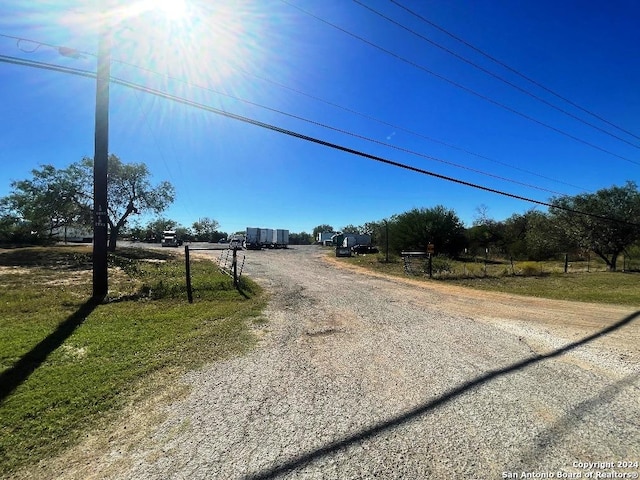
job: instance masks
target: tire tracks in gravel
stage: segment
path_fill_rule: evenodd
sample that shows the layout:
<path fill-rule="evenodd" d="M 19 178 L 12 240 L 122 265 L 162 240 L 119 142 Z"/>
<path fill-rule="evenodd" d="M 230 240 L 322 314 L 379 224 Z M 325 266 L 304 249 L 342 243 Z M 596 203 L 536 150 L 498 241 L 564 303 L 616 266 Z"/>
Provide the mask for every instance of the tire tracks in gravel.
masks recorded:
<path fill-rule="evenodd" d="M 118 446 L 95 459 L 83 473 L 96 472 L 94 478 L 134 479 L 365 478 L 502 478 L 502 472 L 577 472 L 574 461 L 640 460 L 640 397 L 638 347 L 626 341 L 639 333 L 633 309 L 550 301 L 427 285 L 338 266 L 317 247 L 300 247 L 283 251 L 248 252 L 244 271 L 270 291 L 271 299 L 265 313 L 268 323 L 257 328 L 261 344 L 250 354 L 216 363 L 184 376 L 190 394 L 160 408 L 166 420 L 147 430 L 144 440 L 129 446 L 120 463 L 112 461 Z M 570 344 L 628 317 L 628 324 L 610 334 L 563 352 Z M 81 473 L 60 478 L 93 478 Z"/>

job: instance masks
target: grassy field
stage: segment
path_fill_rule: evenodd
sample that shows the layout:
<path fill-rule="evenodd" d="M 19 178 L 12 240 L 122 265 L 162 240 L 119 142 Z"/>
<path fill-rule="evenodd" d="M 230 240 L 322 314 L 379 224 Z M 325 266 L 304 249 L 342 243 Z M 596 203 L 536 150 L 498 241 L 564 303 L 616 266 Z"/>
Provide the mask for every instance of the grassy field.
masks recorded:
<path fill-rule="evenodd" d="M 589 262 L 569 262 L 568 273 L 564 274 L 564 262 L 516 262 L 493 260 L 486 264 L 481 261 L 461 262 L 434 257 L 432 269 L 433 278 L 429 279 L 425 261 L 414 259 L 407 273 L 402 257 L 390 256 L 388 263 L 383 254 L 357 256 L 340 260 L 376 271 L 396 276 L 440 282 L 479 289 L 534 296 L 545 298 L 637 306 L 640 305 L 640 273 L 608 272 L 603 261 L 593 259 Z M 332 255 L 333 250 L 329 250 L 327 254 Z"/>
<path fill-rule="evenodd" d="M 52 456 L 81 438 L 81 434 L 109 420 L 145 380 L 162 372 L 171 372 L 172 382 L 182 372 L 207 362 L 244 352 L 256 342 L 249 328 L 258 318 L 266 301 L 258 285 L 241 278 L 240 291 L 235 289 L 230 278 L 220 273 L 212 262 L 192 260 L 193 305 L 187 302 L 183 259 L 165 251 L 121 250 L 109 258 L 110 291 L 108 300 L 97 304 L 90 301 L 92 276 L 90 251 L 85 247 L 53 247 L 0 250 L 0 476 L 9 476 L 15 469 Z"/>

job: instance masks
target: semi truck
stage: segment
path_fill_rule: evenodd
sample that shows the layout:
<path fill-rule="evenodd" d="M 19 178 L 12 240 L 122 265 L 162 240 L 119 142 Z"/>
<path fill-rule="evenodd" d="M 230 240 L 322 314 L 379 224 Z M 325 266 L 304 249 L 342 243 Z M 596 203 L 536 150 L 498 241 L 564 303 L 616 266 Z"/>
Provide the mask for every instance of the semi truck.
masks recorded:
<path fill-rule="evenodd" d="M 163 233 L 161 243 L 162 247 L 176 247 L 181 246 L 183 242 L 179 239 L 175 230 L 164 230 Z"/>

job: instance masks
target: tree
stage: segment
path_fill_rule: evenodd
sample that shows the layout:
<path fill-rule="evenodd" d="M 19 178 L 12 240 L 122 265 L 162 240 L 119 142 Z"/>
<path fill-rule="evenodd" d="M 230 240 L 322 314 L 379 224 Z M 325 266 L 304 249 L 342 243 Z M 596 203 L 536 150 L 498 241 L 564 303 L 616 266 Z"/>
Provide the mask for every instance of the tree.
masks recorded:
<path fill-rule="evenodd" d="M 494 220 L 489 215 L 489 206 L 482 204 L 475 208 L 474 218 L 472 226 L 465 230 L 466 243 L 469 253 L 473 255 L 485 254 L 489 249 L 494 252 L 502 252 L 504 249 L 504 242 L 505 226 L 504 222 Z"/>
<path fill-rule="evenodd" d="M 558 208 L 552 208 L 550 212 L 552 217 L 558 226 L 572 243 L 585 249 L 589 249 L 605 261 L 610 271 L 615 271 L 618 256 L 623 252 L 626 247 L 631 245 L 640 238 L 640 193 L 635 183 L 630 181 L 622 187 L 615 186 L 592 193 L 581 194 L 574 196 L 565 196 L 552 199 L 553 206 Z M 560 208 L 593 214 L 604 218 L 598 218 L 591 216 L 574 213 Z"/>
<path fill-rule="evenodd" d="M 91 215 L 90 203 L 92 198 L 86 194 L 83 172 L 75 164 L 65 169 L 58 169 L 51 165 L 45 165 L 40 168 L 32 170 L 32 179 L 11 182 L 12 192 L 8 196 L 2 199 L 3 209 L 6 213 L 5 221 L 9 215 L 22 224 L 22 228 L 27 227 L 39 238 L 49 238 L 61 228 L 65 230 L 69 225 L 90 223 Z"/>
<path fill-rule="evenodd" d="M 22 220 L 13 213 L 9 212 L 6 206 L 0 202 L 0 244 L 21 244 L 28 243 L 33 240 L 32 231 L 27 221 Z"/>
<path fill-rule="evenodd" d="M 124 164 L 116 155 L 110 154 L 108 160 L 108 199 L 109 251 L 115 251 L 118 234 L 131 215 L 143 212 L 149 212 L 158 214 L 165 210 L 167 206 L 173 202 L 175 197 L 174 187 L 168 181 L 163 181 L 153 188 L 149 182 L 150 173 L 147 166 L 143 163 Z M 93 159 L 85 157 L 79 164 L 84 171 L 87 178 L 92 178 L 93 166 Z"/>
<path fill-rule="evenodd" d="M 194 241 L 194 235 L 191 229 L 180 225 L 177 225 L 174 229 L 176 233 L 177 238 L 182 241 Z"/>
<path fill-rule="evenodd" d="M 390 246 L 394 251 L 409 250 L 415 250 L 426 251 L 429 242 L 434 244 L 436 253 L 443 253 L 453 256 L 458 255 L 466 243 L 463 224 L 455 212 L 440 205 L 432 208 L 414 209 L 392 217 L 389 223 L 389 238 Z"/>
<path fill-rule="evenodd" d="M 354 234 L 361 234 L 361 227 L 353 225 L 354 224 L 350 224 L 345 226 L 341 228 L 342 233 L 347 234 L 349 233 Z"/>
<path fill-rule="evenodd" d="M 215 238 L 219 227 L 219 223 L 215 220 L 208 217 L 204 217 L 193 223 L 192 227 L 196 241 L 200 241 L 213 242 L 219 240 L 219 238 Z"/>
<path fill-rule="evenodd" d="M 143 240 L 156 243 L 161 241 L 164 230 L 176 230 L 180 227 L 178 223 L 174 220 L 169 219 L 164 217 L 159 217 L 149 222 L 148 222 L 144 230 Z"/>
<path fill-rule="evenodd" d="M 299 233 L 289 233 L 289 244 L 294 245 L 310 245 L 314 242 L 314 237 L 308 233 L 303 231 Z"/>
<path fill-rule="evenodd" d="M 386 242 L 386 226 L 388 221 L 386 219 L 379 221 L 367 222 L 359 228 L 362 233 L 371 235 L 371 239 L 372 245 L 380 245 L 384 242 Z"/>
<path fill-rule="evenodd" d="M 312 234 L 313 234 L 313 238 L 316 239 L 318 234 L 318 233 L 327 232 L 333 232 L 334 228 L 330 225 L 326 224 L 322 224 L 324 225 L 319 225 L 314 228 Z"/>
<path fill-rule="evenodd" d="M 525 214 L 527 217 L 526 234 L 525 238 L 526 250 L 528 259 L 535 260 L 546 260 L 559 253 L 566 253 L 573 251 L 580 250 L 579 244 L 567 236 L 556 220 L 551 215 L 532 210 Z"/>

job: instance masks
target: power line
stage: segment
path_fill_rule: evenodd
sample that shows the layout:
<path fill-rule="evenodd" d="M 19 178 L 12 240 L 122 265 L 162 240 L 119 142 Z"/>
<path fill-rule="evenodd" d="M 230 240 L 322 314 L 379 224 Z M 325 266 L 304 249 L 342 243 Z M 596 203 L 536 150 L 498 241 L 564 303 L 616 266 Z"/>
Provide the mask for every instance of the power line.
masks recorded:
<path fill-rule="evenodd" d="M 508 182 L 550 193 L 564 195 L 563 193 L 536 186 L 504 177 L 486 172 L 449 161 L 430 155 L 422 153 L 368 137 L 312 120 L 276 109 L 258 104 L 253 102 L 229 95 L 220 93 L 221 94 L 248 104 L 255 106 L 286 116 L 334 131 L 390 148 L 417 156 L 449 165 Z"/>
<path fill-rule="evenodd" d="M 323 123 L 260 104 L 246 99 L 222 92 L 206 87 L 195 85 L 182 80 L 176 79 L 189 86 L 199 88 L 253 106 L 260 108 L 327 129 L 367 141 L 390 148 L 434 161 L 470 171 L 483 175 L 523 186 L 553 194 L 564 195 L 563 193 L 530 184 L 465 166 L 430 155 L 384 142 L 373 138 L 358 134 Z"/>
<path fill-rule="evenodd" d="M 73 58 L 81 58 L 85 55 L 96 57 L 96 55 L 88 52 L 86 52 L 63 46 L 51 44 L 30 39 L 6 34 L 0 34 L 0 37 L 16 40 L 16 47 L 23 52 L 28 53 L 34 53 L 39 50 L 40 47 L 45 46 L 57 50 L 60 55 Z M 22 42 L 36 44 L 35 48 L 29 49 L 24 49 L 21 45 Z"/>
<path fill-rule="evenodd" d="M 239 69 L 243 73 L 275 85 L 282 88 L 323 103 L 361 117 L 409 134 L 462 152 L 512 169 L 550 181 L 584 191 L 588 190 L 587 189 L 528 170 L 469 150 L 429 136 L 401 126 L 396 125 L 368 114 L 341 105 L 327 100 L 281 83 L 265 77 Z M 152 71 L 150 72 L 160 75 L 164 75 L 157 72 Z M 207 88 L 198 85 L 199 88 Z M 179 81 L 181 80 L 169 77 Z"/>
<path fill-rule="evenodd" d="M 579 105 L 542 84 L 482 50 L 458 36 L 445 29 L 439 25 L 412 10 L 395 0 L 389 0 L 394 4 L 406 11 L 410 14 L 458 41 L 480 54 L 508 70 L 576 108 L 625 133 L 635 138 L 640 140 L 640 136 L 633 133 L 611 122 L 599 115 Z"/>
<path fill-rule="evenodd" d="M 640 150 L 640 146 L 587 121 L 568 111 L 523 88 L 516 84 L 470 60 L 442 45 L 396 21 L 375 9 L 366 5 L 359 0 L 353 0 L 353 2 L 399 27 L 460 60 L 490 76 L 500 81 L 546 105 L 596 130 Z"/>
<path fill-rule="evenodd" d="M 245 74 L 276 85 L 280 87 L 334 107 L 407 133 L 448 147 L 479 158 L 498 164 L 556 183 L 561 184 L 584 191 L 584 188 L 521 168 L 468 150 L 388 122 L 326 100 L 264 77 L 246 71 L 242 69 L 237 69 Z M 113 62 L 141 70 L 208 91 L 280 113 L 284 115 L 295 116 L 224 93 L 199 85 L 192 83 L 166 73 L 161 73 L 148 68 L 118 59 L 112 58 Z M 561 195 L 563 193 L 516 181 L 503 177 L 432 157 L 427 155 L 426 158 L 441 162 L 489 176 L 547 192 Z M 0 36 L 36 44 L 39 46 L 28 52 L 35 52 L 42 45 L 61 51 L 63 49 L 74 52 L 80 52 L 84 55 L 97 56 L 93 53 L 59 46 L 22 37 L 0 34 Z M 333 129 L 333 127 L 320 124 L 326 128 Z M 382 143 L 392 148 L 398 148 L 395 146 Z M 301 120 L 313 123 L 312 121 L 301 118 Z M 408 151 L 417 155 L 423 155 L 415 152 Z M 378 143 L 378 140 L 369 140 Z"/>
<path fill-rule="evenodd" d="M 330 22 L 286 0 L 280 0 L 284 3 L 314 18 L 319 21 L 352 37 L 380 51 L 429 74 L 458 88 L 499 107 L 503 109 L 574 140 L 602 152 L 633 164 L 640 166 L 640 163 L 594 144 L 546 123 L 489 97 L 429 69 L 400 55 L 389 50 Z"/>
<path fill-rule="evenodd" d="M 567 212 L 599 219 L 621 223 L 640 228 L 640 224 L 621 219 L 617 219 L 600 215 L 559 206 L 546 202 L 534 199 L 451 177 L 368 153 L 283 128 L 244 116 L 225 111 L 148 87 L 113 77 L 110 78 L 112 83 L 141 91 L 168 100 L 212 113 L 299 139 L 339 151 L 371 160 L 388 165 L 491 193 Z M 77 75 L 94 79 L 97 75 L 93 72 L 46 63 L 0 55 L 1 62 Z"/>

